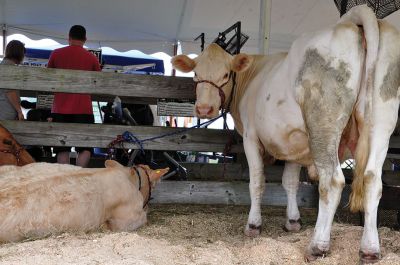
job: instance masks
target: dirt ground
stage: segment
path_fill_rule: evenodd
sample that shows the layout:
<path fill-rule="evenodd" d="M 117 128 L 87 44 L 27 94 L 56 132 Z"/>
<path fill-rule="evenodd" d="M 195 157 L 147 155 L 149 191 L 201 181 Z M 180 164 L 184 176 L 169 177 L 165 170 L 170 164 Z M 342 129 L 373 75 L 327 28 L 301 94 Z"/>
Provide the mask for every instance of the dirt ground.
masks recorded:
<path fill-rule="evenodd" d="M 101 231 L 85 234 L 64 234 L 43 239 L 3 245 L 0 246 L 0 263 L 9 265 L 36 264 L 46 265 L 51 264 L 136 264 L 140 265 L 155 264 L 197 264 L 201 265 L 210 264 L 226 265 L 237 264 L 264 264 L 268 265 L 303 264 L 303 252 L 311 237 L 316 217 L 316 209 L 302 209 L 303 230 L 299 233 L 290 234 L 283 231 L 281 226 L 284 222 L 285 208 L 263 207 L 263 231 L 261 237 L 254 239 L 247 238 L 243 234 L 243 228 L 246 222 L 249 207 L 234 206 L 152 205 L 148 216 L 149 224 L 133 233 L 112 233 L 108 231 Z M 310 264 L 358 264 L 359 243 L 362 232 L 362 227 L 354 225 L 358 220 L 358 216 L 344 212 L 336 216 L 332 232 L 331 253 L 326 257 Z M 400 264 L 400 232 L 382 226 L 379 230 L 382 249 L 383 259 L 379 264 Z M 394 216 L 382 218 L 384 224 Z"/>

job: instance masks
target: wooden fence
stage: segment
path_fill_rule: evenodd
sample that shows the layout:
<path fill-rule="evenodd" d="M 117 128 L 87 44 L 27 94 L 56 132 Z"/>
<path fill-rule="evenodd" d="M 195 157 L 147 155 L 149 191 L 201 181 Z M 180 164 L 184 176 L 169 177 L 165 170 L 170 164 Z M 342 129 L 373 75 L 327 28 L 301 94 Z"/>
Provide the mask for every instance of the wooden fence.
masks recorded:
<path fill-rule="evenodd" d="M 7 89 L 19 89 L 23 95 L 34 95 L 35 91 L 50 92 L 63 92 L 86 93 L 92 94 L 94 99 L 112 101 L 115 96 L 120 96 L 124 102 L 149 103 L 155 103 L 158 98 L 181 99 L 195 99 L 193 80 L 189 78 L 140 75 L 126 75 L 122 74 L 39 68 L 0 65 L 0 88 Z M 222 152 L 228 140 L 227 132 L 223 130 L 197 129 L 181 132 L 182 128 L 151 127 L 141 126 L 123 126 L 96 124 L 75 124 L 36 122 L 1 121 L 1 124 L 9 130 L 22 145 L 69 146 L 106 147 L 117 136 L 126 131 L 130 131 L 141 140 L 175 132 L 179 134 L 144 142 L 143 149 L 178 151 L 205 151 Z M 197 179 L 207 179 L 207 181 L 165 181 L 158 186 L 155 192 L 155 203 L 202 203 L 225 204 L 249 204 L 248 184 L 243 182 L 249 180 L 246 166 L 235 164 L 228 164 L 225 169 L 220 165 L 205 165 L 193 164 L 190 173 L 197 172 Z M 266 192 L 263 199 L 263 204 L 286 206 L 286 196 L 281 184 L 268 183 Z M 301 184 L 298 197 L 301 206 L 313 207 L 317 205 L 318 199 L 318 190 L 315 185 L 307 184 Z M 384 188 L 384 196 L 382 200 L 387 202 L 400 197 L 397 189 L 386 195 Z M 238 136 L 235 143 L 232 147 L 232 152 L 241 153 L 243 148 Z M 392 137 L 389 147 L 400 148 L 400 137 Z M 275 180 L 280 180 L 282 168 L 278 169 L 275 166 L 272 175 Z M 342 198 L 342 202 L 347 201 L 350 187 L 346 187 Z M 220 177 L 221 171 L 231 176 L 230 178 Z M 126 144 L 126 148 L 139 148 L 134 144 Z M 214 171 L 204 173 L 204 169 L 214 167 Z M 230 182 L 233 178 L 242 182 Z M 390 203 L 390 207 L 399 208 Z"/>

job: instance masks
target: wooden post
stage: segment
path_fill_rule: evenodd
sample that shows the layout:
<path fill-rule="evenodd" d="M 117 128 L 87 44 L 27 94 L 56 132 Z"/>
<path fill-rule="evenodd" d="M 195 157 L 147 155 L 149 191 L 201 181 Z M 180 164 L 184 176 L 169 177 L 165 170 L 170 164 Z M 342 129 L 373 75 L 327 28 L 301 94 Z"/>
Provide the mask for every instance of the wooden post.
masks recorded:
<path fill-rule="evenodd" d="M 178 51 L 178 43 L 177 40 L 173 46 L 173 56 L 176 56 Z M 178 127 L 177 126 L 177 125 L 175 126 L 174 119 L 173 115 L 168 118 L 170 119 L 170 123 L 171 127 Z M 172 68 L 172 71 L 171 76 L 175 77 L 176 75 L 176 69 Z"/>
<path fill-rule="evenodd" d="M 178 42 L 175 42 L 175 44 L 173 44 L 173 56 L 176 56 L 178 51 Z M 171 76 L 176 76 L 176 71 L 173 67 L 172 69 Z"/>
<path fill-rule="evenodd" d="M 7 26 L 8 25 L 4 24 L 2 26 L 2 33 L 3 43 L 2 41 L 3 47 L 3 56 L 5 56 L 6 43 L 7 35 Z"/>
<path fill-rule="evenodd" d="M 103 124 L 104 120 L 101 108 L 100 103 L 101 102 L 97 101 L 97 105 L 99 110 L 99 114 L 102 122 Z"/>

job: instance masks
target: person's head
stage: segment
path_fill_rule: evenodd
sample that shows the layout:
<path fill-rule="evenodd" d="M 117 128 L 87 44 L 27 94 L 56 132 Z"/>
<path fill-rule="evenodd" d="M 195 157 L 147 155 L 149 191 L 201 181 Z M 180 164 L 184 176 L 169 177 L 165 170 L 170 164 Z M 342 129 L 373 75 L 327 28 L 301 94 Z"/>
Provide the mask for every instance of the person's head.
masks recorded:
<path fill-rule="evenodd" d="M 81 42 L 82 44 L 83 45 L 86 41 L 86 30 L 83 26 L 79 25 L 75 25 L 71 27 L 69 33 L 69 41 L 71 45 L 71 42 Z"/>
<path fill-rule="evenodd" d="M 5 54 L 4 58 L 11 60 L 15 63 L 18 64 L 22 63 L 25 53 L 25 48 L 24 44 L 20 41 L 16 40 L 11 40 L 7 45 L 5 50 Z"/>

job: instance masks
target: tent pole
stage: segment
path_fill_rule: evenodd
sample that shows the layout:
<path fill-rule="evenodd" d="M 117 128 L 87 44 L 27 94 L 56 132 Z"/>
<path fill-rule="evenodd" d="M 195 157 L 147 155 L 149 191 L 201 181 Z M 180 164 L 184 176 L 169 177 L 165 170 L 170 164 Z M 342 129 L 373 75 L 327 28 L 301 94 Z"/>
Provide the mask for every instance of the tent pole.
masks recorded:
<path fill-rule="evenodd" d="M 3 44 L 2 42 L 3 46 L 3 57 L 5 54 L 6 45 L 7 33 L 7 26 L 8 25 L 4 24 L 2 26 L 2 32 Z"/>
<path fill-rule="evenodd" d="M 178 42 L 175 42 L 173 45 L 173 56 L 176 56 L 178 52 Z M 176 71 L 173 67 L 172 70 L 171 76 L 176 76 Z"/>
<path fill-rule="evenodd" d="M 170 127 L 178 127 L 177 125 L 176 118 L 172 117 L 174 116 L 169 116 Z M 175 41 L 174 45 L 173 43 L 173 56 L 176 56 L 178 52 L 178 41 Z M 173 67 L 172 69 L 171 76 L 176 76 L 176 71 Z"/>
<path fill-rule="evenodd" d="M 259 31 L 259 50 L 260 54 L 268 54 L 269 46 L 270 33 L 270 29 L 271 23 L 270 24 L 271 16 L 271 9 L 272 1 L 270 0 L 261 0 L 260 3 L 260 10 Z"/>

